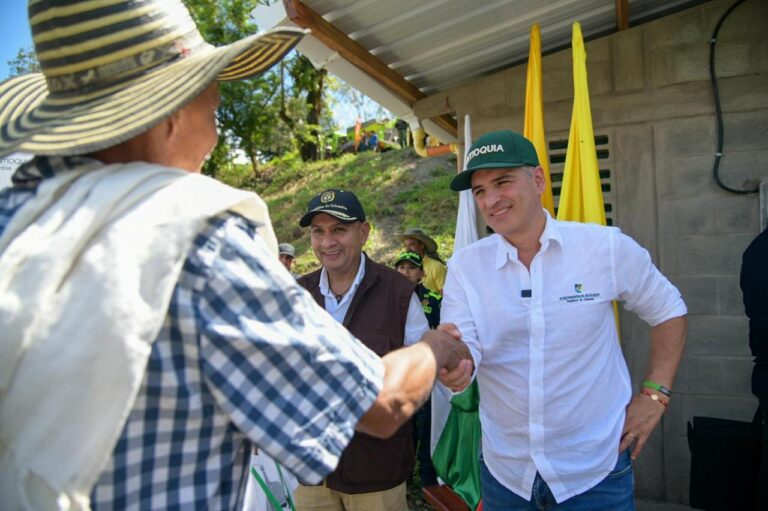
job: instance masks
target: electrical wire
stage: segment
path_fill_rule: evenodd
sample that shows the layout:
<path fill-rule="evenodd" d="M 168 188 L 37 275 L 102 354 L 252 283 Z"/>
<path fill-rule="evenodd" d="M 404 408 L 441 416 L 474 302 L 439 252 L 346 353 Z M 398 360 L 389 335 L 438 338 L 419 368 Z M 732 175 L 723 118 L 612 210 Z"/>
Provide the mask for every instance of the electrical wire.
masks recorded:
<path fill-rule="evenodd" d="M 716 111 L 717 131 L 717 150 L 715 154 L 715 159 L 713 171 L 713 175 L 716 182 L 722 189 L 728 192 L 738 194 L 748 194 L 759 192 L 759 187 L 752 189 L 734 189 L 724 184 L 721 180 L 719 174 L 719 169 L 720 161 L 723 155 L 723 145 L 724 135 L 723 120 L 717 76 L 715 70 L 715 51 L 718 33 L 725 19 L 730 15 L 732 11 L 746 0 L 738 0 L 725 12 L 716 25 L 714 32 L 710 40 L 710 76 L 714 95 Z"/>

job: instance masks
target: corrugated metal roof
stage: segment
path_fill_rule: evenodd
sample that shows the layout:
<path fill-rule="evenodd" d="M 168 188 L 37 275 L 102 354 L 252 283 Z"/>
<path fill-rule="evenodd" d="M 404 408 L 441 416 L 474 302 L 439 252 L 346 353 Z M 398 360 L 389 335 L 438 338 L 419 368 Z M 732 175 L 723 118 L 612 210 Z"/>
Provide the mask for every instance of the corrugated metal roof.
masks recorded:
<path fill-rule="evenodd" d="M 412 0 L 303 0 L 305 4 L 426 94 L 447 89 L 525 61 L 528 55 L 530 26 L 535 22 L 541 26 L 543 53 L 570 46 L 572 22 L 579 21 L 586 40 L 613 32 L 616 26 L 615 0 L 431 0 L 417 2 Z M 707 0 L 629 0 L 629 26 L 701 3 Z"/>

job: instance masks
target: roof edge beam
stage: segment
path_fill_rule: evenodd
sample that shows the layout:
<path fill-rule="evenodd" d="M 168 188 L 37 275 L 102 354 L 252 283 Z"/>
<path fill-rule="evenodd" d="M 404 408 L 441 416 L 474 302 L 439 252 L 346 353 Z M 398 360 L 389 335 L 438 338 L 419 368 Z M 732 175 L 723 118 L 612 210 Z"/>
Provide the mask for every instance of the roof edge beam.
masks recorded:
<path fill-rule="evenodd" d="M 625 30 L 629 28 L 629 0 L 615 0 L 616 22 L 617 31 L 621 31 Z"/>
<path fill-rule="evenodd" d="M 386 65 L 361 45 L 350 38 L 316 12 L 299 0 L 283 0 L 286 12 L 289 19 L 301 27 L 310 29 L 313 36 L 334 51 L 381 83 L 411 104 L 425 96 L 420 90 Z"/>
<path fill-rule="evenodd" d="M 283 0 L 286 13 L 289 19 L 298 26 L 310 29 L 313 36 L 329 48 L 360 69 L 401 98 L 412 107 L 415 102 L 426 97 L 426 95 L 362 46 L 350 38 L 316 12 L 299 0 Z M 433 121 L 451 133 L 456 134 L 458 130 L 457 122 L 449 115 L 443 115 Z"/>

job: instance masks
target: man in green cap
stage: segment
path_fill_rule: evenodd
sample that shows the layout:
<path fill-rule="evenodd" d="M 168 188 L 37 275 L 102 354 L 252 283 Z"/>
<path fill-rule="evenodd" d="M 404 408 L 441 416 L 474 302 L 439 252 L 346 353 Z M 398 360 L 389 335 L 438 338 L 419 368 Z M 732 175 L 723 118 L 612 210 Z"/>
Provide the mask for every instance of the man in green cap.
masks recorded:
<path fill-rule="evenodd" d="M 462 388 L 476 377 L 481 395 L 479 413 L 482 428 L 481 489 L 485 511 L 529 509 L 535 501 L 549 509 L 634 509 L 631 461 L 640 453 L 668 405 L 674 376 L 684 348 L 687 310 L 677 289 L 655 268 L 647 251 L 615 227 L 556 221 L 540 205 L 546 182 L 532 143 L 513 131 L 495 131 L 479 137 L 469 150 L 466 169 L 452 180 L 451 190 L 471 190 L 482 217 L 495 233 L 456 252 L 449 261 L 442 308 L 442 320 L 456 324 L 473 357 L 475 371 L 447 384 L 454 390 Z M 642 390 L 633 396 L 630 378 L 619 344 L 612 304 L 616 299 L 651 325 L 650 357 Z"/>

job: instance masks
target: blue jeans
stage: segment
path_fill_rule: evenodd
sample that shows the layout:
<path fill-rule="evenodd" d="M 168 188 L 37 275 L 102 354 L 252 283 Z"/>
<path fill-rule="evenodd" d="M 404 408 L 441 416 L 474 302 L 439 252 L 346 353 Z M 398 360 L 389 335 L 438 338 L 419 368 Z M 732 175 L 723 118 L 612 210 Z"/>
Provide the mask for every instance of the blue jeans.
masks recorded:
<path fill-rule="evenodd" d="M 538 473 L 534 480 L 531 500 L 527 501 L 502 485 L 489 472 L 481 457 L 480 462 L 480 472 L 481 492 L 484 511 L 624 511 L 634 511 L 634 484 L 629 449 L 619 455 L 617 463 L 613 471 L 594 487 L 561 503 L 556 502 L 548 486 Z"/>

